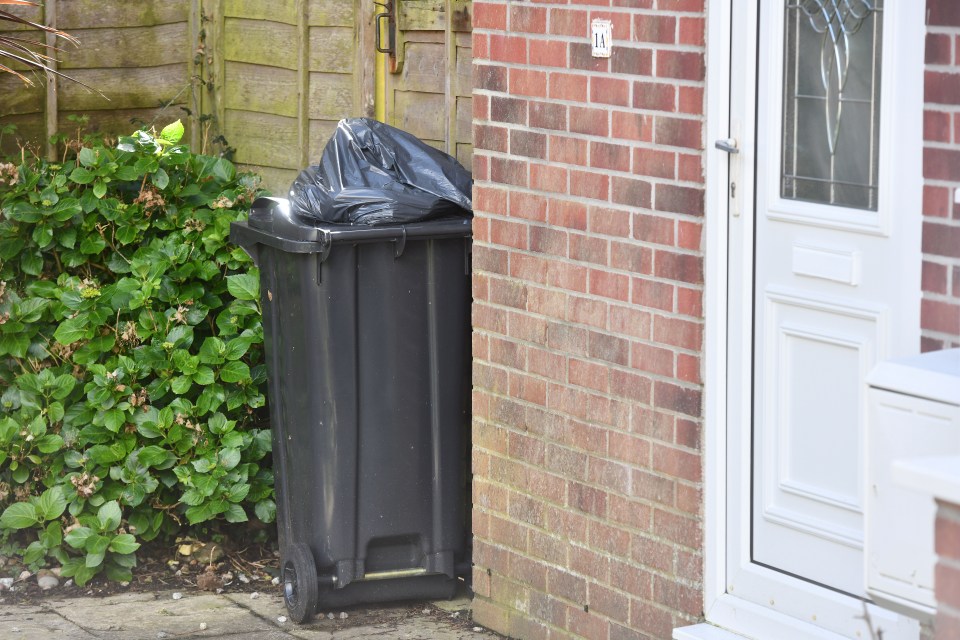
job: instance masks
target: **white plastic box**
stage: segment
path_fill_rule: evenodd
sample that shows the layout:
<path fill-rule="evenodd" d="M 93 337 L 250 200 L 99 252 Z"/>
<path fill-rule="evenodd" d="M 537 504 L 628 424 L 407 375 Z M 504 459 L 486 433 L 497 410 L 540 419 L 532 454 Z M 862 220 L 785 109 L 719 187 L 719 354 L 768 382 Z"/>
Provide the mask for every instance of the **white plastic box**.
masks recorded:
<path fill-rule="evenodd" d="M 868 377 L 867 493 L 865 539 L 867 592 L 881 604 L 921 619 L 932 617 L 937 609 L 934 591 L 934 571 L 936 560 L 934 545 L 935 502 L 930 494 L 907 488 L 895 482 L 892 467 L 895 461 L 921 457 L 960 454 L 960 349 L 951 349 L 883 363 L 877 366 Z"/>

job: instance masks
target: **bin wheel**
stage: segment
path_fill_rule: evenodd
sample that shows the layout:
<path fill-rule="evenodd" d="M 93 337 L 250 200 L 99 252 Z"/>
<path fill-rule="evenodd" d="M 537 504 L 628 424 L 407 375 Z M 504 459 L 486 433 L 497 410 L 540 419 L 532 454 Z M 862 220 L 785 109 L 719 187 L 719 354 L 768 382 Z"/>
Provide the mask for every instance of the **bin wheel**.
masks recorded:
<path fill-rule="evenodd" d="M 295 543 L 290 546 L 282 565 L 282 573 L 284 602 L 292 620 L 298 624 L 306 622 L 314 615 L 318 602 L 318 577 L 314 558 L 308 546 L 301 543 Z"/>

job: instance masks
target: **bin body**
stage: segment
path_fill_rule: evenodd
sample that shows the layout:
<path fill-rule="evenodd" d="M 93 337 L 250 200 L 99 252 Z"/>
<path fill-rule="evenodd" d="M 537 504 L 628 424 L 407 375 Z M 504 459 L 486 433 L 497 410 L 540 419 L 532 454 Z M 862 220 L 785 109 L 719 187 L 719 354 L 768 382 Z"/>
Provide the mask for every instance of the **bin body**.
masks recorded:
<path fill-rule="evenodd" d="M 281 554 L 293 543 L 308 544 L 321 580 L 320 607 L 397 599 L 451 597 L 456 586 L 456 567 L 467 561 L 467 508 L 470 381 L 470 223 L 466 220 L 440 220 L 388 228 L 349 227 L 293 218 L 283 201 L 259 199 L 247 223 L 234 223 L 231 237 L 253 255 L 261 270 L 261 289 Z"/>

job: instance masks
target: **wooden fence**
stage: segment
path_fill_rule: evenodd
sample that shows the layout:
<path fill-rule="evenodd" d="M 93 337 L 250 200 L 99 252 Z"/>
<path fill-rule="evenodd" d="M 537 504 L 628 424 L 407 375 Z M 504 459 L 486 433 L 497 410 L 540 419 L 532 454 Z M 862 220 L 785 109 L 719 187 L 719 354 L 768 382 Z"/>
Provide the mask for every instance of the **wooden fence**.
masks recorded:
<path fill-rule="evenodd" d="M 214 152 L 213 138 L 221 134 L 234 149 L 236 162 L 263 175 L 266 187 L 283 193 L 299 169 L 316 160 L 340 118 L 380 114 L 387 122 L 415 129 L 424 104 L 447 109 L 448 116 L 428 138 L 470 164 L 470 66 L 469 3 L 462 0 L 402 0 L 399 4 L 409 37 L 402 33 L 398 42 L 409 58 L 396 74 L 376 71 L 383 58 L 374 54 L 374 0 L 50 0 L 41 8 L 16 8 L 17 13 L 75 34 L 82 44 L 58 53 L 59 70 L 101 91 L 107 99 L 66 80 L 54 80 L 29 88 L 9 74 L 0 74 L 0 125 L 16 124 L 19 136 L 42 147 L 52 133 L 76 128 L 67 118 L 71 115 L 89 115 L 91 128 L 111 134 L 126 134 L 145 123 L 160 127 L 181 117 L 187 126 L 188 139 L 195 150 Z M 15 141 L 8 136 L 0 142 L 0 152 L 13 152 Z M 385 104 L 378 109 L 376 82 L 387 88 L 378 93 Z M 420 50 L 429 52 L 427 58 L 417 59 Z"/>

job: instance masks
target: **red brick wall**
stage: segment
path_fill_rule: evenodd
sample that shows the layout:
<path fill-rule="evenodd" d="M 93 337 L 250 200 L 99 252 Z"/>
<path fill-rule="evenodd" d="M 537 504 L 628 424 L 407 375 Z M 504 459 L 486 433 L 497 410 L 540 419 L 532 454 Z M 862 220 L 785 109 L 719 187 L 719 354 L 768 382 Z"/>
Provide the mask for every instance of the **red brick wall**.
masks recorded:
<path fill-rule="evenodd" d="M 474 505 L 476 618 L 497 630 L 520 638 L 669 638 L 673 627 L 695 621 L 702 611 L 701 448 L 702 264 L 704 59 L 704 0 L 656 0 L 630 0 L 536 1 L 474 0 L 474 343 Z M 599 17 L 613 20 L 614 51 L 609 60 L 590 57 L 590 20 Z"/>
<path fill-rule="evenodd" d="M 935 589 L 938 602 L 938 611 L 934 627 L 937 640 L 955 640 L 960 637 L 960 506 L 938 501 L 938 510 L 936 524 L 936 550 L 938 561 L 935 577 Z"/>
<path fill-rule="evenodd" d="M 956 0 L 928 0 L 925 79 L 924 148 L 923 296 L 921 314 L 923 351 L 930 351 L 960 345 L 960 205 L 954 203 L 954 194 L 960 186 L 960 3 Z"/>

